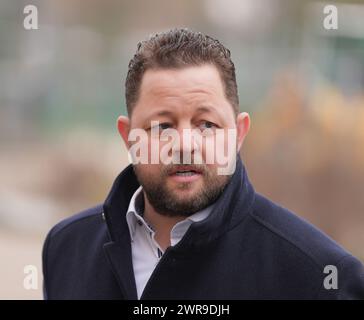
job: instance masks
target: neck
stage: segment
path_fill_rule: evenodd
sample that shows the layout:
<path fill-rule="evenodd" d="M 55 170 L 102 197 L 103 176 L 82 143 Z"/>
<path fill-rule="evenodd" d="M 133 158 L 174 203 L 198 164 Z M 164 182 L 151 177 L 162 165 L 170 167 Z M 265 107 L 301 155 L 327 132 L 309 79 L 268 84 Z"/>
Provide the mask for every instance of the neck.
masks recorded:
<path fill-rule="evenodd" d="M 187 217 L 182 216 L 170 217 L 157 212 L 152 206 L 144 193 L 144 219 L 152 226 L 155 231 L 155 239 L 163 250 L 164 252 L 170 245 L 170 234 L 172 229 L 174 225 L 181 221 Z"/>

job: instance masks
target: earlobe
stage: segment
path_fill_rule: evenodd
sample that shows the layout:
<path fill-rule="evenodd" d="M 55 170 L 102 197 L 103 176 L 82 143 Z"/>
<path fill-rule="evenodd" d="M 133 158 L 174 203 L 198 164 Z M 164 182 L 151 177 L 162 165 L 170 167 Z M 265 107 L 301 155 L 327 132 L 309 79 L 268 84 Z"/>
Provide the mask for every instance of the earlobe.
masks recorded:
<path fill-rule="evenodd" d="M 124 116 L 119 116 L 117 120 L 117 126 L 119 133 L 124 141 L 125 144 L 128 149 L 129 147 L 129 143 L 128 138 L 130 127 L 130 121 L 128 117 Z"/>
<path fill-rule="evenodd" d="M 250 117 L 248 113 L 247 112 L 243 112 L 237 115 L 237 151 L 241 151 L 240 150 L 245 138 L 249 131 L 250 127 Z"/>

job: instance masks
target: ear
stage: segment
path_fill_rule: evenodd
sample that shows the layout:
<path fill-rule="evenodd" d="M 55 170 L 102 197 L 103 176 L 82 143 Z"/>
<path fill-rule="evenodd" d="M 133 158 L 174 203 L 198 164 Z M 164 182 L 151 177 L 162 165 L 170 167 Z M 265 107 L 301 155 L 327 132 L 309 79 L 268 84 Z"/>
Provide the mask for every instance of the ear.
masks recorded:
<path fill-rule="evenodd" d="M 117 120 L 117 125 L 119 133 L 124 141 L 125 144 L 128 149 L 129 149 L 129 143 L 128 138 L 130 127 L 130 121 L 128 117 L 124 116 L 119 116 Z"/>
<path fill-rule="evenodd" d="M 250 128 L 250 117 L 248 113 L 247 112 L 243 112 L 239 114 L 238 115 L 236 119 L 237 131 L 237 152 L 239 152 L 242 146 L 244 140 Z"/>

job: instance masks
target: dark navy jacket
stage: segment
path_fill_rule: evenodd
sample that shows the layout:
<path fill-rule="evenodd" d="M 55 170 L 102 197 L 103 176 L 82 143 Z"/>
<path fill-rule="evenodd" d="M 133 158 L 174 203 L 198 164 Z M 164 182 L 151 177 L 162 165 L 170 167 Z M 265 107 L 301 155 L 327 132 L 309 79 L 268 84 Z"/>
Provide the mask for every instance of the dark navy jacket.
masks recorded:
<path fill-rule="evenodd" d="M 192 224 L 183 238 L 177 245 L 167 249 L 152 274 L 143 292 L 141 299 L 364 299 L 364 268 L 359 261 L 314 227 L 287 210 L 255 192 L 248 178 L 245 167 L 239 158 L 235 172 L 207 219 Z M 130 236 L 125 216 L 132 195 L 139 186 L 131 166 L 128 166 L 116 179 L 104 204 L 88 209 L 57 224 L 48 234 L 43 250 L 44 296 L 49 299 L 137 299 L 131 256 Z M 337 268 L 338 289 L 325 289 L 324 278 L 334 273 L 324 274 L 324 267 L 331 264 Z"/>

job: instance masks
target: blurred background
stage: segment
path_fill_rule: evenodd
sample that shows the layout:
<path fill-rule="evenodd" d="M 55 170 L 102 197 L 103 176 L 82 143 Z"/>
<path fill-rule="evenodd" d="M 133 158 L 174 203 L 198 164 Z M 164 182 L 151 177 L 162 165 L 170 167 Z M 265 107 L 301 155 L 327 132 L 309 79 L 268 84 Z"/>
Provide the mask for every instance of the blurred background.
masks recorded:
<path fill-rule="evenodd" d="M 243 148 L 242 156 L 256 190 L 295 212 L 323 230 L 355 256 L 364 259 L 364 1 L 335 1 L 325 2 L 294 0 L 190 0 L 178 1 L 156 0 L 151 1 L 41 0 L 0 0 L 0 299 L 42 299 L 41 249 L 47 231 L 60 220 L 104 200 L 116 175 L 128 164 L 125 149 L 116 129 L 117 115 L 125 114 L 124 85 L 128 63 L 136 48 L 137 43 L 151 34 L 175 27 L 188 27 L 215 37 L 231 50 L 237 73 L 241 110 L 250 112 L 252 120 L 251 130 Z M 24 8 L 28 3 L 38 7 L 39 30 L 24 30 Z M 325 30 L 323 7 L 332 3 L 338 8 L 338 30 Z M 26 290 L 23 285 L 25 265 L 35 265 L 38 269 L 38 289 Z"/>

